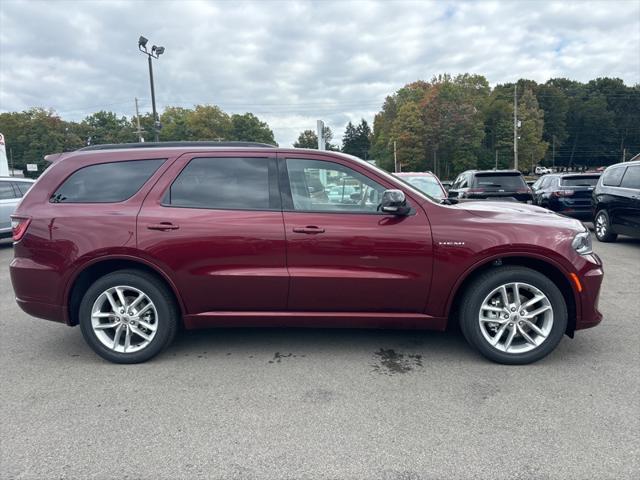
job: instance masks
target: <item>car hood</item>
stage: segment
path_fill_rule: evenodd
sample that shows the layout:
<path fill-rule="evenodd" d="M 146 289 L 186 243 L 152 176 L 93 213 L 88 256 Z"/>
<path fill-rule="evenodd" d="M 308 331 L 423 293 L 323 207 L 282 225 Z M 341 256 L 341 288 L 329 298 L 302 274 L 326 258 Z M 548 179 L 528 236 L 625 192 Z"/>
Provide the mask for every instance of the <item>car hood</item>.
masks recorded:
<path fill-rule="evenodd" d="M 563 216 L 544 208 L 537 206 L 513 202 L 500 202 L 479 201 L 475 202 L 465 202 L 454 205 L 454 208 L 467 211 L 472 214 L 480 217 L 494 219 L 501 222 L 517 224 L 531 224 L 545 226 L 553 226 L 569 228 L 573 230 L 583 231 L 585 228 L 581 222 L 575 219 Z"/>

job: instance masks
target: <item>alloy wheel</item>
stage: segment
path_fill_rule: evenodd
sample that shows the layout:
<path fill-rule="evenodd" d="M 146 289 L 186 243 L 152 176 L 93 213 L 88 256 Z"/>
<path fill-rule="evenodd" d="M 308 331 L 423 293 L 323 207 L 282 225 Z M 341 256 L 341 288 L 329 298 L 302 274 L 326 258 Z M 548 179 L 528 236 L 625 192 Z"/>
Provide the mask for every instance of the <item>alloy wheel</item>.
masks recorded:
<path fill-rule="evenodd" d="M 596 217 L 595 227 L 598 238 L 603 238 L 606 236 L 608 229 L 607 220 L 606 216 L 602 213 L 601 213 Z"/>
<path fill-rule="evenodd" d="M 551 332 L 553 325 L 553 310 L 550 300 L 542 291 L 530 284 L 513 282 L 501 285 L 490 292 L 482 303 L 478 318 L 481 332 L 486 341 L 494 348 L 502 352 L 513 354 L 518 354 L 531 351 L 539 347 L 547 338 Z"/>
<path fill-rule="evenodd" d="M 132 353 L 142 350 L 150 344 L 157 333 L 158 323 L 158 315 L 156 307 L 147 294 L 134 287 L 121 285 L 112 287 L 102 292 L 94 302 L 91 311 L 91 325 L 96 338 L 106 347 L 113 351 L 120 353 Z"/>

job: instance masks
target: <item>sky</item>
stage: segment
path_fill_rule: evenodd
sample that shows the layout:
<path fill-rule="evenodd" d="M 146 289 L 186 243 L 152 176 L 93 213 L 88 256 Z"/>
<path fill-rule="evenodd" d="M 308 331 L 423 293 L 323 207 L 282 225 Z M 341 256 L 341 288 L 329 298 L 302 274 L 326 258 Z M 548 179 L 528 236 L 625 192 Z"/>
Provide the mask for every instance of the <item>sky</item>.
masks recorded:
<path fill-rule="evenodd" d="M 290 146 L 303 129 L 315 129 L 317 119 L 323 119 L 339 141 L 347 121 L 371 121 L 387 96 L 409 82 L 443 73 L 474 73 L 484 75 L 492 85 L 526 78 L 541 82 L 557 76 L 582 81 L 604 76 L 621 78 L 629 85 L 640 84 L 640 0 L 614 1 L 492 1 L 488 2 L 440 1 L 198 1 L 99 1 L 95 0 L 47 1 L 0 0 L 0 111 L 18 111 L 33 107 L 53 108 L 62 118 L 75 121 L 104 108 L 130 117 L 135 113 L 134 96 L 139 98 L 142 113 L 152 110 L 146 59 L 137 49 L 138 36 L 145 35 L 150 44 L 163 45 L 167 51 L 153 64 L 158 108 L 214 103 L 229 113 L 253 112 L 270 125 L 280 146 Z"/>

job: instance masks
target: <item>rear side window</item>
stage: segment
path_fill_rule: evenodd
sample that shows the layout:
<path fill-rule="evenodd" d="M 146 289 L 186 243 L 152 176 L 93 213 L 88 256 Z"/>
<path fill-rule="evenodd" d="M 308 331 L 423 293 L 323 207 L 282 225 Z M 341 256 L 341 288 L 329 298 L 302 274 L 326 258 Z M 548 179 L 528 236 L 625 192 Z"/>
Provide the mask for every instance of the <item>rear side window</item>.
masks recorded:
<path fill-rule="evenodd" d="M 634 189 L 640 189 L 640 165 L 632 166 L 628 167 L 620 185 L 622 187 Z"/>
<path fill-rule="evenodd" d="M 26 182 L 15 182 L 13 186 L 17 189 L 17 193 L 19 193 L 21 197 L 24 196 L 34 183 Z"/>
<path fill-rule="evenodd" d="M 200 208 L 240 210 L 270 210 L 270 184 L 276 183 L 275 164 L 270 158 L 218 158 L 193 158 L 175 180 L 163 199 L 163 203 L 170 206 Z M 269 168 L 272 163 L 274 168 Z"/>
<path fill-rule="evenodd" d="M 17 198 L 17 196 L 10 182 L 0 182 L 0 200 L 4 200 Z"/>
<path fill-rule="evenodd" d="M 607 169 L 603 175 L 603 185 L 608 186 L 619 186 L 624 173 L 625 169 L 624 167 L 613 168 Z"/>
<path fill-rule="evenodd" d="M 518 174 L 504 174 L 500 175 L 496 174 L 478 174 L 475 178 L 474 186 L 491 189 L 495 188 L 513 190 L 523 189 L 526 188 L 526 184 L 522 176 Z"/>
<path fill-rule="evenodd" d="M 164 162 L 163 158 L 153 160 L 137 160 L 97 164 L 81 168 L 71 175 L 56 191 L 49 200 L 54 203 L 111 203 L 124 201 L 134 195 Z"/>
<path fill-rule="evenodd" d="M 562 186 L 594 186 L 598 183 L 599 175 L 588 176 L 583 174 L 582 176 L 568 177 L 562 177 Z"/>

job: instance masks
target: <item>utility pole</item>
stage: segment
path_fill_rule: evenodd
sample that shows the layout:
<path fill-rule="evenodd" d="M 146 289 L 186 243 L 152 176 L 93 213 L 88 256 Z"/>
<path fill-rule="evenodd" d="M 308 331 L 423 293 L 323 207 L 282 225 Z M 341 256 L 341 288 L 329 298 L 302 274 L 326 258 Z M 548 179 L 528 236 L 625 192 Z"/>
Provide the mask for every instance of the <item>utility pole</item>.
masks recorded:
<path fill-rule="evenodd" d="M 498 151 L 496 148 L 495 153 L 495 166 L 494 170 L 497 170 L 498 168 Z"/>
<path fill-rule="evenodd" d="M 435 148 L 433 151 L 433 159 L 434 173 L 437 177 L 438 176 L 438 172 L 437 157 L 437 151 Z"/>
<path fill-rule="evenodd" d="M 318 146 L 318 150 L 326 150 L 325 128 L 324 123 L 322 120 L 317 120 L 317 132 Z"/>
<path fill-rule="evenodd" d="M 626 148 L 623 149 L 622 161 L 623 163 L 626 162 Z"/>
<path fill-rule="evenodd" d="M 157 114 L 155 98 L 155 94 L 152 64 L 152 58 L 158 59 L 160 55 L 164 54 L 165 47 L 153 45 L 150 52 L 148 51 L 146 46 L 149 40 L 143 36 L 139 36 L 138 46 L 140 51 L 148 56 L 148 62 L 150 82 L 153 116 L 154 123 L 153 127 L 155 138 L 155 142 L 159 142 L 159 130 L 161 126 L 160 121 Z"/>
<path fill-rule="evenodd" d="M 10 176 L 14 176 L 14 170 L 13 161 L 12 148 L 9 149 L 10 153 L 10 158 L 9 156 L 10 164 Z"/>
<path fill-rule="evenodd" d="M 555 135 L 553 135 L 552 138 L 552 169 L 555 170 Z"/>
<path fill-rule="evenodd" d="M 518 130 L 517 119 L 517 81 L 514 86 L 514 144 L 514 169 L 518 171 L 518 135 L 517 128 Z"/>
<path fill-rule="evenodd" d="M 396 145 L 396 141 L 394 140 L 393 144 L 394 162 L 394 172 L 397 173 L 399 172 L 398 168 L 397 155 Z"/>
<path fill-rule="evenodd" d="M 136 113 L 137 131 L 139 139 L 139 142 L 144 142 L 144 139 L 142 135 L 142 131 L 140 123 L 139 111 L 138 104 L 138 100 L 136 96 L 135 99 L 135 107 Z"/>

